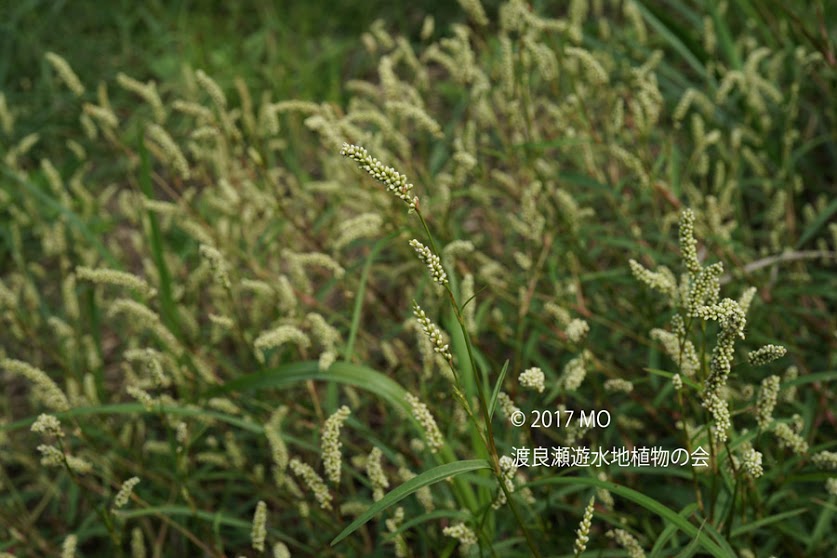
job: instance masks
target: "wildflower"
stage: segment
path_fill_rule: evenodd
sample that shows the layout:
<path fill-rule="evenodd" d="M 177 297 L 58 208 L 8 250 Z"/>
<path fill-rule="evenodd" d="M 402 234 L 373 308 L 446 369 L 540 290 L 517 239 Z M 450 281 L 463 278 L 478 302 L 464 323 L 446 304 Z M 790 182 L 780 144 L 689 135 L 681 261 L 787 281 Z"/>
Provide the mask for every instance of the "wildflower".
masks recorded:
<path fill-rule="evenodd" d="M 41 464 L 45 466 L 54 467 L 63 465 L 64 461 L 64 454 L 57 448 L 50 445 L 42 444 L 37 447 L 37 449 L 41 454 Z"/>
<path fill-rule="evenodd" d="M 228 271 L 228 266 L 224 257 L 219 250 L 206 244 L 202 244 L 199 249 L 200 254 L 203 259 L 207 261 L 213 274 L 215 281 L 227 290 L 231 289 L 231 283 Z"/>
<path fill-rule="evenodd" d="M 639 263 L 630 258 L 629 263 L 631 271 L 635 278 L 644 283 L 651 288 L 664 294 L 670 299 L 674 300 L 677 287 L 674 276 L 667 268 L 661 267 L 660 271 L 654 272 L 647 269 Z"/>
<path fill-rule="evenodd" d="M 141 527 L 136 527 L 132 529 L 131 536 L 131 558 L 146 558 L 146 549 Z"/>
<path fill-rule="evenodd" d="M 694 236 L 694 221 L 695 217 L 694 212 L 690 209 L 685 209 L 681 214 L 679 234 L 679 238 L 681 254 L 687 270 L 692 276 L 696 277 L 702 269 L 697 255 L 697 241 Z"/>
<path fill-rule="evenodd" d="M 62 545 L 62 551 L 61 558 L 74 558 L 76 550 L 77 544 L 77 536 L 73 534 L 66 537 Z"/>
<path fill-rule="evenodd" d="M 378 501 L 384 497 L 384 489 L 389 488 L 389 481 L 384 472 L 381 463 L 382 452 L 378 447 L 374 447 L 367 458 L 366 463 L 366 471 L 373 488 L 373 500 Z"/>
<path fill-rule="evenodd" d="M 223 92 L 216 82 L 202 70 L 198 69 L 196 72 L 195 76 L 200 86 L 205 90 L 219 110 L 223 110 L 226 108 L 227 102 L 226 98 Z"/>
<path fill-rule="evenodd" d="M 152 80 L 145 84 L 120 72 L 116 77 L 118 84 L 125 89 L 136 94 L 151 106 L 155 119 L 158 123 L 162 123 L 165 119 L 165 112 L 163 105 L 156 88 L 156 85 Z"/>
<path fill-rule="evenodd" d="M 124 481 L 119 491 L 115 497 L 112 510 L 115 511 L 125 506 L 130 498 L 134 488 L 141 480 L 135 476 L 125 481 Z"/>
<path fill-rule="evenodd" d="M 339 439 L 340 429 L 351 412 L 348 406 L 343 405 L 327 419 L 323 428 L 323 432 L 321 442 L 323 461 L 327 479 L 335 484 L 339 484 L 342 458 L 341 451 L 341 443 Z"/>
<path fill-rule="evenodd" d="M 578 60 L 593 85 L 605 85 L 609 80 L 607 72 L 598 60 L 587 50 L 577 47 L 565 47 L 565 54 Z"/>
<path fill-rule="evenodd" d="M 267 531 L 266 527 L 267 511 L 267 507 L 265 501 L 259 501 L 256 508 L 253 519 L 251 531 L 251 539 L 252 547 L 259 552 L 263 552 L 265 547 L 265 542 Z"/>
<path fill-rule="evenodd" d="M 22 376 L 29 380 L 34 386 L 36 395 L 46 406 L 55 411 L 60 412 L 69 410 L 70 404 L 65 394 L 45 372 L 25 362 L 8 358 L 0 362 L 0 368 L 4 369 L 10 373 Z"/>
<path fill-rule="evenodd" d="M 168 164 L 184 179 L 190 178 L 190 171 L 188 163 L 183 153 L 176 143 L 164 128 L 156 124 L 149 124 L 147 128 L 148 136 L 156 142 L 162 150 L 165 157 L 164 163 Z"/>
<path fill-rule="evenodd" d="M 310 346 L 310 340 L 303 332 L 294 326 L 287 325 L 283 325 L 274 329 L 263 332 L 258 336 L 254 342 L 254 346 L 257 351 L 257 358 L 264 364 L 264 358 L 263 351 L 280 346 L 286 343 L 291 342 L 304 349 Z"/>
<path fill-rule="evenodd" d="M 507 502 L 506 492 L 510 493 L 514 492 L 515 488 L 513 480 L 517 472 L 517 466 L 514 459 L 509 456 L 505 455 L 500 457 L 499 462 L 501 473 L 501 481 L 506 490 L 500 489 L 495 500 L 492 504 L 492 509 L 498 509 Z"/>
<path fill-rule="evenodd" d="M 626 549 L 629 558 L 645 558 L 645 553 L 637 540 L 633 535 L 622 529 L 617 529 L 613 530 L 609 530 L 605 535 L 613 539 L 622 547 Z"/>
<path fill-rule="evenodd" d="M 823 450 L 814 455 L 811 460 L 814 465 L 822 469 L 826 469 L 837 470 L 837 452 L 827 451 Z"/>
<path fill-rule="evenodd" d="M 338 250 L 344 247 L 354 240 L 364 237 L 369 237 L 378 235 L 383 221 L 382 217 L 375 213 L 364 213 L 340 223 L 337 228 L 337 238 L 334 242 L 334 248 Z"/>
<path fill-rule="evenodd" d="M 837 477 L 832 477 L 828 479 L 827 478 L 825 486 L 827 494 L 833 496 L 837 496 Z"/>
<path fill-rule="evenodd" d="M 54 416 L 46 414 L 41 414 L 31 426 L 31 431 L 34 432 L 56 437 L 59 438 L 65 436 L 62 430 L 60 421 Z"/>
<path fill-rule="evenodd" d="M 474 532 L 462 522 L 443 528 L 443 534 L 458 540 L 460 545 L 460 549 L 463 554 L 467 553 L 473 545 L 477 544 L 477 538 Z"/>
<path fill-rule="evenodd" d="M 432 279 L 439 285 L 444 285 L 448 283 L 448 279 L 441 262 L 440 258 L 427 247 L 414 238 L 409 244 L 416 252 L 418 256 L 428 268 L 431 274 Z"/>
<path fill-rule="evenodd" d="M 47 60 L 53 67 L 61 80 L 78 98 L 83 94 L 85 89 L 78 77 L 64 58 L 57 54 L 52 52 L 47 52 L 45 56 Z"/>
<path fill-rule="evenodd" d="M 577 556 L 583 553 L 589 540 L 589 535 L 594 509 L 595 497 L 591 497 L 589 504 L 586 508 L 581 522 L 577 531 L 577 537 L 574 544 L 574 549 L 576 556 Z"/>
<path fill-rule="evenodd" d="M 367 150 L 363 147 L 347 144 L 343 144 L 340 154 L 357 162 L 360 167 L 374 178 L 386 186 L 388 190 L 394 194 L 408 205 L 410 214 L 416 210 L 418 205 L 418 198 L 410 194 L 414 186 L 407 181 L 407 177 L 390 167 L 385 166 L 378 160 L 370 156 Z"/>
<path fill-rule="evenodd" d="M 778 359 L 785 355 L 787 351 L 784 347 L 771 344 L 769 344 L 758 349 L 758 350 L 749 352 L 747 356 L 749 363 L 753 366 L 758 366 L 763 365 Z"/>
<path fill-rule="evenodd" d="M 616 378 L 607 380 L 604 384 L 605 391 L 621 391 L 625 393 L 629 393 L 633 391 L 633 385 L 630 381 L 619 378 Z"/>
<path fill-rule="evenodd" d="M 310 465 L 302 462 L 299 459 L 295 458 L 290 461 L 289 466 L 296 476 L 300 477 L 314 494 L 322 509 L 328 510 L 332 509 L 331 503 L 332 497 L 322 479 L 313 469 Z"/>
<path fill-rule="evenodd" d="M 796 433 L 785 423 L 777 423 L 774 427 L 773 432 L 779 440 L 781 446 L 784 447 L 789 448 L 795 453 L 800 455 L 805 454 L 808 450 L 808 444 L 800 435 Z"/>
<path fill-rule="evenodd" d="M 484 9 L 480 1 L 481 0 L 458 0 L 458 2 L 471 20 L 479 26 L 486 26 L 489 22 Z"/>
<path fill-rule="evenodd" d="M 449 346 L 445 341 L 442 331 L 429 319 L 424 311 L 413 301 L 413 313 L 426 336 L 430 339 L 434 351 L 439 354 L 449 362 L 452 362 L 452 355 L 449 350 Z"/>
<path fill-rule="evenodd" d="M 579 388 L 585 379 L 586 373 L 584 354 L 583 354 L 571 360 L 565 365 L 561 379 L 565 389 L 569 391 L 573 391 Z"/>
<path fill-rule="evenodd" d="M 680 391 L 683 387 L 683 383 L 682 379 L 679 374 L 674 374 L 672 377 L 672 382 L 673 386 L 676 391 Z"/>
<path fill-rule="evenodd" d="M 290 552 L 288 548 L 285 544 L 281 542 L 277 542 L 273 547 L 273 554 L 274 558 L 291 558 Z"/>
<path fill-rule="evenodd" d="M 589 325 L 585 320 L 576 318 L 570 321 L 565 330 L 568 339 L 574 343 L 580 343 L 589 331 Z"/>
<path fill-rule="evenodd" d="M 521 386 L 526 387 L 541 393 L 544 391 L 545 387 L 544 383 L 545 381 L 545 376 L 542 370 L 536 366 L 523 371 L 518 378 Z"/>
<path fill-rule="evenodd" d="M 434 418 L 425 404 L 420 401 L 417 397 L 407 392 L 406 399 L 412 408 L 414 416 L 425 430 L 425 437 L 431 452 L 435 453 L 444 443 L 443 437 L 438 427 Z"/>
<path fill-rule="evenodd" d="M 760 428 L 765 429 L 772 420 L 772 414 L 776 404 L 780 383 L 780 379 L 776 374 L 762 380 L 756 408 L 756 417 Z"/>
<path fill-rule="evenodd" d="M 763 474 L 762 459 L 762 453 L 757 451 L 751 447 L 746 449 L 743 454 L 742 465 L 746 473 L 753 478 L 758 478 Z"/>

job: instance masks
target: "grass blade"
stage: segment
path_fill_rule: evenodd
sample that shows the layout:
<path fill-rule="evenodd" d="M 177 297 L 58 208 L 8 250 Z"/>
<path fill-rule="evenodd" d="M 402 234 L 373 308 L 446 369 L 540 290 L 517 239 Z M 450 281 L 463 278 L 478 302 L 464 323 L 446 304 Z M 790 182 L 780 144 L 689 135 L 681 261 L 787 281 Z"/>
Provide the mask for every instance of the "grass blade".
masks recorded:
<path fill-rule="evenodd" d="M 717 558 L 726 558 L 737 555 L 725 540 L 718 534 L 718 542 L 716 542 L 699 528 L 671 509 L 652 498 L 630 488 L 606 481 L 602 481 L 596 478 L 578 477 L 553 477 L 528 483 L 528 487 L 556 484 L 583 484 L 607 490 L 617 495 L 630 500 L 674 525 L 694 539 L 698 539 L 700 544 L 713 556 Z"/>
<path fill-rule="evenodd" d="M 372 505 L 362 514 L 331 541 L 332 547 L 344 539 L 379 513 L 422 488 L 453 476 L 472 471 L 491 468 L 489 461 L 482 459 L 476 459 L 444 464 L 424 472 L 407 481 L 388 493 L 380 500 Z"/>
<path fill-rule="evenodd" d="M 505 363 L 495 384 L 493 392 L 490 399 L 488 408 L 489 418 L 493 418 L 494 411 L 497 398 L 507 372 L 509 364 L 508 358 Z"/>
<path fill-rule="evenodd" d="M 409 406 L 405 399 L 406 391 L 398 383 L 386 376 L 368 367 L 344 362 L 336 362 L 326 371 L 321 371 L 316 360 L 288 364 L 245 375 L 212 389 L 208 395 L 215 396 L 221 394 L 284 386 L 309 380 L 332 381 L 351 385 L 372 392 L 396 407 L 409 411 Z"/>

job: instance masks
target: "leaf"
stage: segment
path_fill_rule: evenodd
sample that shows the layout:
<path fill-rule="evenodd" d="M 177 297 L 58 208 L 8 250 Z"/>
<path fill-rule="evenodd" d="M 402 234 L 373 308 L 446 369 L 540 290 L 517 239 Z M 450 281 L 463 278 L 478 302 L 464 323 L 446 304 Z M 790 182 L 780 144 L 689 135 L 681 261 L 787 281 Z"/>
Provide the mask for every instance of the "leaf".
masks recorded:
<path fill-rule="evenodd" d="M 800 514 L 808 511 L 808 508 L 799 508 L 781 513 L 755 521 L 733 529 L 731 535 L 734 538 L 771 524 Z"/>
<path fill-rule="evenodd" d="M 814 221 L 810 223 L 796 244 L 796 249 L 799 249 L 818 233 L 820 229 L 824 227 L 830 220 L 833 215 L 837 212 L 837 199 L 834 199 L 817 217 Z"/>
<path fill-rule="evenodd" d="M 316 360 L 292 363 L 241 376 L 209 390 L 209 397 L 227 393 L 279 387 L 310 380 L 332 381 L 351 385 L 374 393 L 397 408 L 409 411 L 409 406 L 405 398 L 406 392 L 402 386 L 390 378 L 368 367 L 344 362 L 334 362 L 327 371 L 321 371 Z"/>
<path fill-rule="evenodd" d="M 501 388 L 508 369 L 509 363 L 508 358 L 505 363 L 495 384 L 494 389 L 489 402 L 488 415 L 489 413 L 489 419 L 492 419 L 494 413 L 496 401 Z"/>
<path fill-rule="evenodd" d="M 361 273 L 360 281 L 355 294 L 355 305 L 353 311 L 350 331 L 344 352 L 344 360 L 348 362 L 351 360 L 354 350 L 354 346 L 359 327 L 366 287 L 371 267 L 375 259 L 379 253 L 397 234 L 393 233 L 388 236 L 376 242 L 370 252 L 367 258 Z"/>
<path fill-rule="evenodd" d="M 75 417 L 99 415 L 124 415 L 154 413 L 163 413 L 180 416 L 206 417 L 230 424 L 241 429 L 257 433 L 263 433 L 263 426 L 224 413 L 202 409 L 164 405 L 156 406 L 149 412 L 139 403 L 117 403 L 86 407 L 77 407 L 54 415 L 60 419 Z M 35 421 L 37 417 L 30 417 L 8 424 L 0 425 L 0 431 L 11 431 L 28 427 Z"/>
<path fill-rule="evenodd" d="M 669 523 L 657 539 L 650 553 L 649 558 L 657 558 L 663 555 L 663 549 L 670 538 L 674 535 L 677 530 L 677 526 L 671 523 Z M 685 507 L 679 514 L 682 517 L 686 518 L 693 514 L 697 508 L 697 503 L 692 503 Z"/>
<path fill-rule="evenodd" d="M 673 31 L 641 2 L 636 2 L 635 4 L 648 24 L 658 32 L 671 46 L 674 50 L 680 54 L 683 58 L 701 77 L 705 77 L 707 74 L 705 66 L 689 48 L 680 37 L 682 37 L 686 34 Z"/>
<path fill-rule="evenodd" d="M 726 541 L 719 534 L 717 543 L 699 528 L 671 509 L 652 498 L 630 488 L 607 481 L 602 481 L 596 478 L 580 477 L 551 477 L 546 479 L 534 481 L 526 485 L 530 487 L 552 484 L 583 484 L 604 489 L 629 500 L 654 513 L 674 525 L 694 539 L 698 539 L 700 544 L 712 555 L 718 558 L 728 558 L 736 554 Z"/>
<path fill-rule="evenodd" d="M 337 544 L 370 520 L 374 516 L 420 489 L 450 477 L 467 472 L 484 469 L 491 469 L 489 462 L 483 459 L 477 459 L 444 464 L 424 472 L 407 481 L 388 493 L 380 500 L 372 505 L 362 514 L 331 541 L 331 547 Z"/>
<path fill-rule="evenodd" d="M 674 376 L 674 373 L 658 369 L 650 368 L 644 368 L 644 370 L 652 374 L 670 379 Z M 687 385 L 697 390 L 701 390 L 701 387 L 698 383 L 682 374 L 681 373 L 680 377 L 684 385 Z"/>

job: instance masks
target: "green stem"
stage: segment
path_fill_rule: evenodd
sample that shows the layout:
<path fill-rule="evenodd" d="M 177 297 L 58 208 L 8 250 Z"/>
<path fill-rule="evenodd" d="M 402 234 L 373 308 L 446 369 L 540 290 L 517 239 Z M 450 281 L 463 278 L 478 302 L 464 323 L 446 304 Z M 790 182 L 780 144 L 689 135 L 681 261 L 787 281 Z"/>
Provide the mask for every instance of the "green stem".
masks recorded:
<path fill-rule="evenodd" d="M 488 443 L 488 449 L 491 457 L 494 473 L 502 489 L 506 494 L 507 501 L 526 539 L 533 556 L 540 558 L 540 554 L 530 532 L 526 527 L 504 484 L 494 437 L 492 424 L 488 411 L 486 399 L 486 393 L 476 363 L 473 353 L 473 349 L 464 318 L 461 312 L 455 296 L 451 289 L 446 285 L 446 291 L 456 319 L 462 332 L 471 368 L 477 389 L 479 406 L 485 425 Z M 419 209 L 415 210 L 425 231 L 432 251 L 437 257 L 441 257 L 425 220 Z"/>

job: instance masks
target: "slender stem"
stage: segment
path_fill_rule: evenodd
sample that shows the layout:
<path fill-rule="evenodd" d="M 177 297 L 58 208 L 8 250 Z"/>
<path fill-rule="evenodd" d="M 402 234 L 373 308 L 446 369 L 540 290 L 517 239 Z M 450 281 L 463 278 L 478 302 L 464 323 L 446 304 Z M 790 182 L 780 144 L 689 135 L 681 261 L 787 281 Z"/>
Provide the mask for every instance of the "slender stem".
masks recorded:
<path fill-rule="evenodd" d="M 516 521 L 523 532 L 533 556 L 540 558 L 540 553 L 537 548 L 531 534 L 526 527 L 504 484 L 494 437 L 492 424 L 485 399 L 486 395 L 473 353 L 473 350 L 466 324 L 455 296 L 450 287 L 446 286 L 448 298 L 463 335 L 471 368 L 477 389 L 480 409 L 485 425 L 489 452 L 492 459 L 492 464 L 495 475 L 502 489 L 506 494 L 507 501 L 515 517 Z M 420 220 L 427 236 L 431 249 L 435 255 L 440 257 L 440 253 L 436 246 L 427 224 L 419 209 L 416 209 L 416 213 Z"/>

